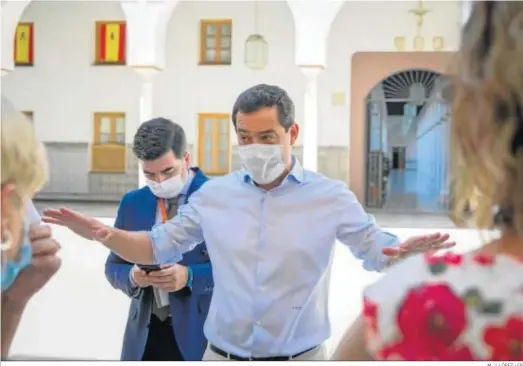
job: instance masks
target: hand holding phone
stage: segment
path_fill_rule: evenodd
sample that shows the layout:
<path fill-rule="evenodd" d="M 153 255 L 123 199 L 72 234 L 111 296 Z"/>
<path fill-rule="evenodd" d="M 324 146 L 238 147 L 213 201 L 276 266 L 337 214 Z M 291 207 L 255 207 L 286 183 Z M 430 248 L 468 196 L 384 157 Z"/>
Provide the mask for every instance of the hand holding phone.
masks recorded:
<path fill-rule="evenodd" d="M 142 288 L 148 287 L 152 285 L 151 280 L 148 273 L 155 272 L 161 270 L 161 266 L 149 265 L 134 265 L 131 271 L 131 275 L 132 281 L 136 285 Z"/>
<path fill-rule="evenodd" d="M 158 271 L 159 271 L 162 269 L 161 266 L 157 265 L 149 265 L 137 264 L 138 267 L 142 270 L 147 273 Z"/>

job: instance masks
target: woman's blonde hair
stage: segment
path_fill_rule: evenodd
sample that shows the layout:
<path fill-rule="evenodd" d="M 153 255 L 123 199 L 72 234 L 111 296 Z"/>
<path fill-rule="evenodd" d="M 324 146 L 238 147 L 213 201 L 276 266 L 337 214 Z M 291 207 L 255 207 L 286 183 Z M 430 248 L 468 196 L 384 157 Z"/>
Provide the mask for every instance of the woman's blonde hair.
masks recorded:
<path fill-rule="evenodd" d="M 42 144 L 36 139 L 31 122 L 21 113 L 16 110 L 6 98 L 2 97 L 1 125 L 0 140 L 1 158 L 0 162 L 1 168 L 1 184 L 14 184 L 17 193 L 21 197 L 30 197 L 40 189 L 46 182 L 48 172 L 45 151 Z"/>
<path fill-rule="evenodd" d="M 504 214 L 503 223 L 523 235 L 523 1 L 476 1 L 471 16 L 463 31 L 461 48 L 457 55 L 455 68 L 452 73 L 452 96 L 453 100 L 451 128 L 452 132 L 452 186 L 454 199 L 453 218 L 461 225 L 470 218 L 478 228 L 491 228 L 496 225 L 494 211 L 497 206 Z"/>

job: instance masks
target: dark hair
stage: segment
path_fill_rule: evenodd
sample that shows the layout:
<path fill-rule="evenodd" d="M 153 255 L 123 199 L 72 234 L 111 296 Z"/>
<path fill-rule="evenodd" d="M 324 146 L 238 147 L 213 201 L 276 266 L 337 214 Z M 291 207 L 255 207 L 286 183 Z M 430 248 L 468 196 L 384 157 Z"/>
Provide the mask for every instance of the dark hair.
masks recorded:
<path fill-rule="evenodd" d="M 133 152 L 138 159 L 144 161 L 152 161 L 164 155 L 171 149 L 176 159 L 181 159 L 185 155 L 187 148 L 187 142 L 184 129 L 179 125 L 168 119 L 160 117 L 142 123 L 135 134 L 133 145 Z"/>
<path fill-rule="evenodd" d="M 260 84 L 249 88 L 241 93 L 238 97 L 233 107 L 232 118 L 233 125 L 236 127 L 236 116 L 238 112 L 245 113 L 250 113 L 255 112 L 265 107 L 277 107 L 279 123 L 284 127 L 286 131 L 295 123 L 295 107 L 293 102 L 285 90 L 275 85 Z"/>

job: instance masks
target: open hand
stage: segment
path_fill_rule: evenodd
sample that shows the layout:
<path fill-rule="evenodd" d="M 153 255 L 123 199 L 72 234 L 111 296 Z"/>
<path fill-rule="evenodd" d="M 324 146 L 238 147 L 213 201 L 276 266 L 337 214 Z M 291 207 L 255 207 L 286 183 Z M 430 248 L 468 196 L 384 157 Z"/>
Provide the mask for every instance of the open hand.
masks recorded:
<path fill-rule="evenodd" d="M 32 260 L 30 265 L 21 271 L 10 288 L 3 295 L 12 303 L 24 306 L 34 294 L 38 292 L 54 275 L 60 267 L 61 261 L 58 255 L 59 245 L 51 236 L 51 229 L 48 225 L 31 224 L 29 231 L 29 237 L 32 247 Z"/>
<path fill-rule="evenodd" d="M 109 227 L 108 227 L 101 222 L 93 218 L 66 208 L 62 208 L 58 209 L 44 209 L 43 214 L 42 221 L 46 223 L 54 224 L 66 227 L 78 235 L 89 240 L 96 240 L 102 242 L 108 239 L 111 232 Z"/>
<path fill-rule="evenodd" d="M 177 264 L 165 264 L 161 266 L 163 270 L 151 272 L 147 274 L 148 279 L 153 287 L 164 290 L 168 292 L 173 292 L 178 291 L 182 289 L 187 285 L 188 279 L 188 271 L 187 267 Z"/>
<path fill-rule="evenodd" d="M 390 257 L 391 264 L 396 261 L 412 254 L 451 248 L 455 246 L 455 242 L 449 240 L 450 236 L 448 234 L 434 233 L 435 234 L 417 236 L 410 238 L 398 246 L 384 248 L 382 253 Z"/>

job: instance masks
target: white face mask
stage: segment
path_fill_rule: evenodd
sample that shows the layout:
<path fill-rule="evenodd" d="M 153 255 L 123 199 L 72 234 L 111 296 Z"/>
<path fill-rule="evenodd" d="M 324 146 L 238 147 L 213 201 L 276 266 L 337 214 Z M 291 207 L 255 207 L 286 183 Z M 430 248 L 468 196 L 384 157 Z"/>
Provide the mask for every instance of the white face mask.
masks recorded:
<path fill-rule="evenodd" d="M 180 192 L 184 185 L 181 175 L 177 175 L 163 181 L 159 183 L 155 181 L 147 179 L 147 183 L 151 190 L 154 195 L 160 198 L 167 199 L 173 198 L 179 195 Z"/>
<path fill-rule="evenodd" d="M 254 144 L 242 145 L 238 147 L 239 156 L 243 167 L 250 173 L 253 180 L 259 184 L 268 184 L 273 182 L 285 171 L 286 165 L 283 158 L 283 145 Z"/>

